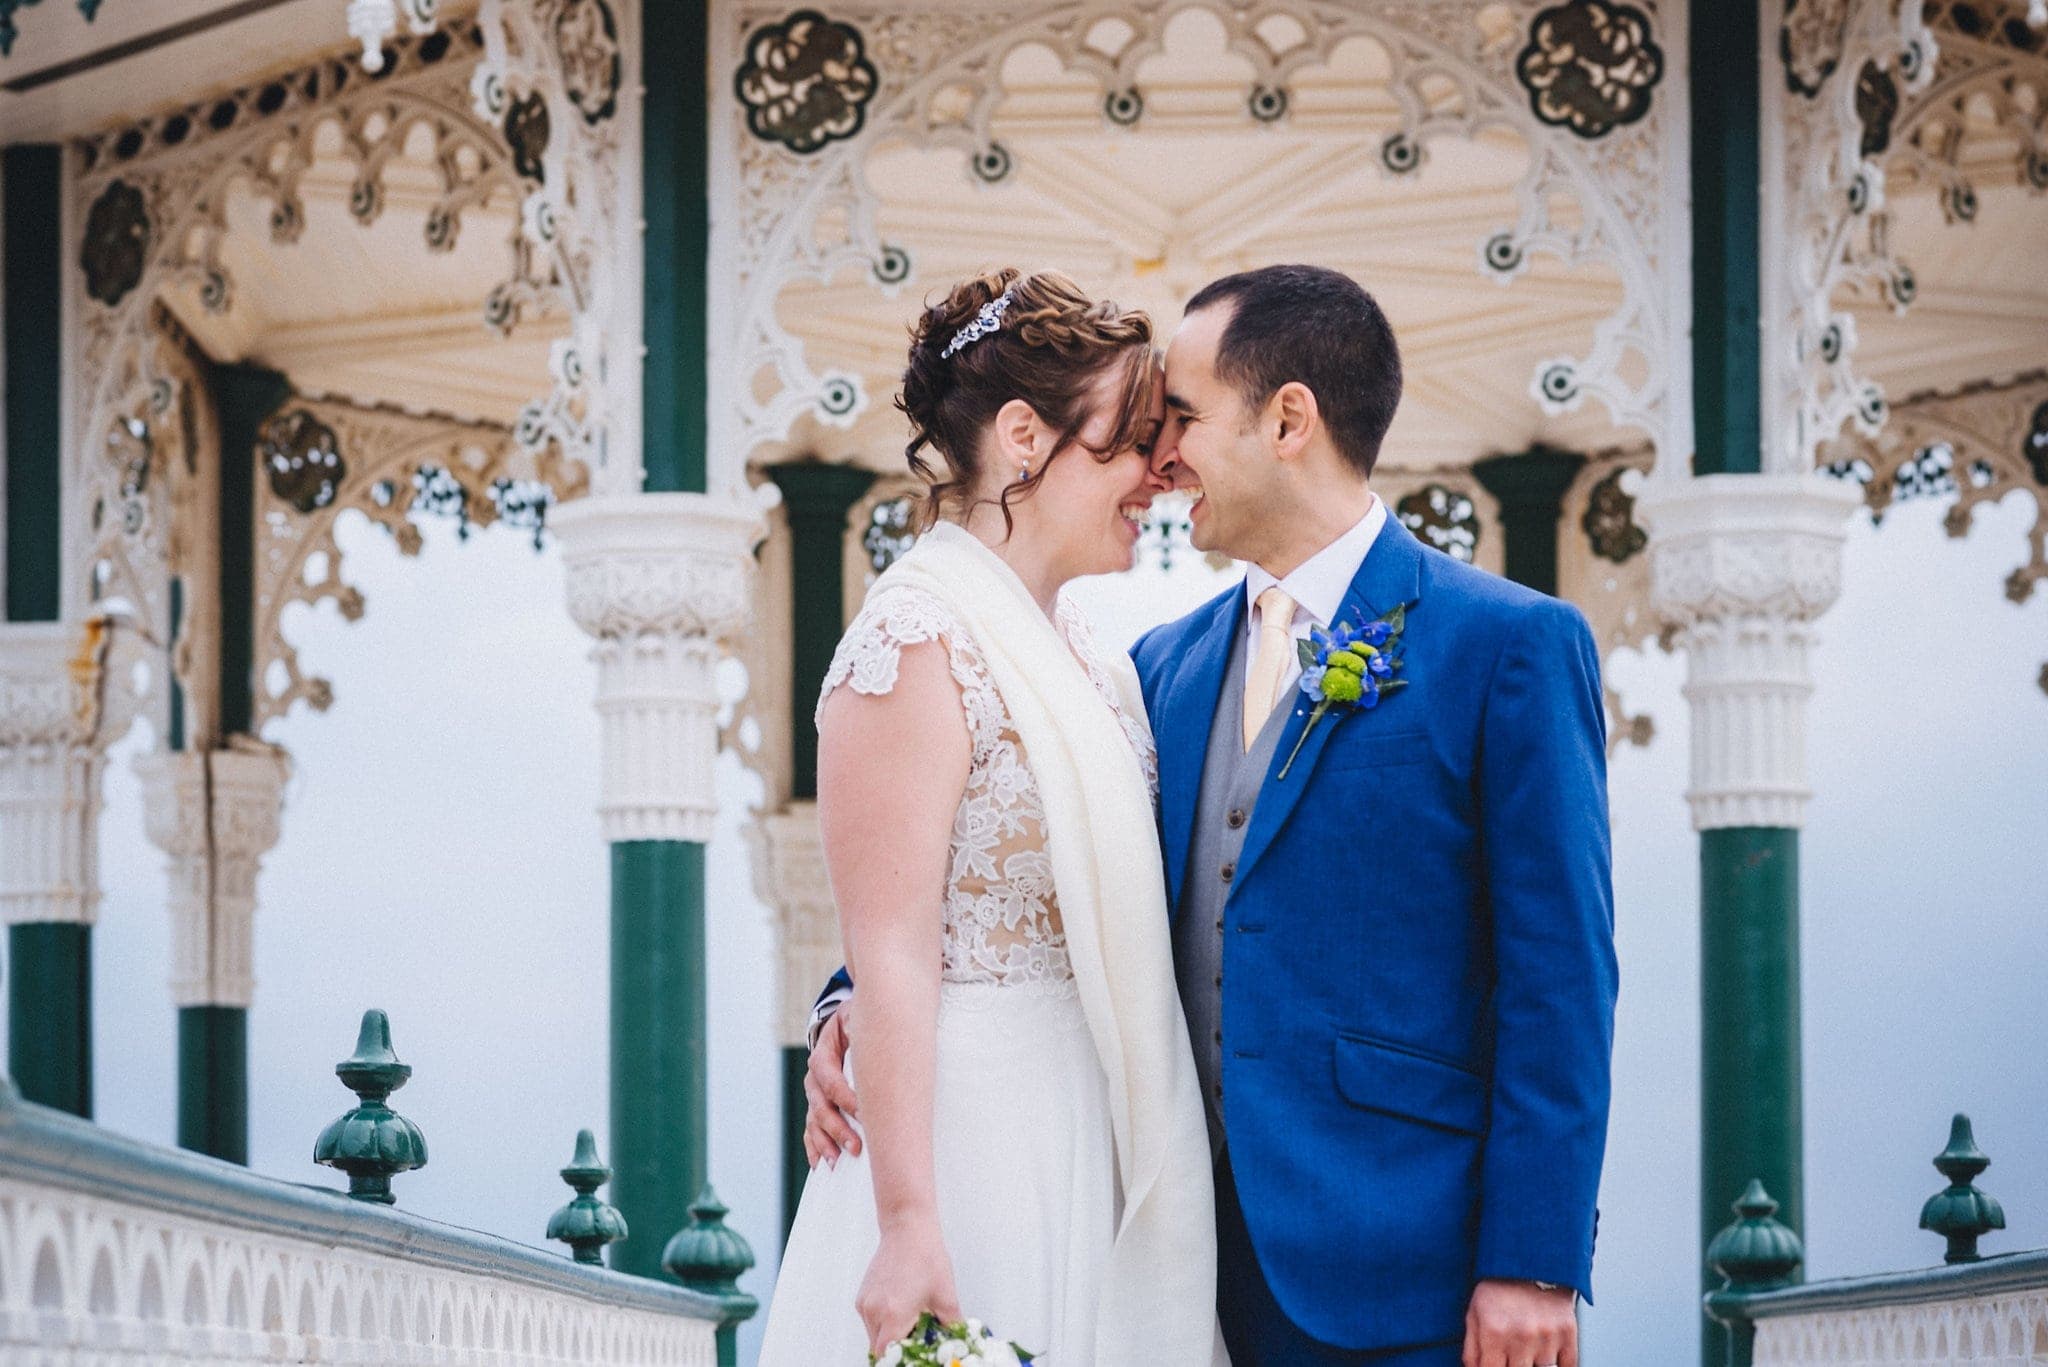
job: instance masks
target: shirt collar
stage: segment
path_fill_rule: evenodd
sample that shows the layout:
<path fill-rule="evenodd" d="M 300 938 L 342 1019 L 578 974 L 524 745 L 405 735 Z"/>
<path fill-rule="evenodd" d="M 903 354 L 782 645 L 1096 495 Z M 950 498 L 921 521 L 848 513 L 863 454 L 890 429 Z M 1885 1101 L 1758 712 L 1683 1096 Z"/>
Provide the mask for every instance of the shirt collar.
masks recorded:
<path fill-rule="evenodd" d="M 1277 583 L 1297 607 L 1297 622 L 1305 615 L 1316 624 L 1326 627 L 1337 618 L 1347 594 L 1388 515 L 1383 501 L 1375 493 L 1368 511 L 1355 525 L 1280 580 L 1255 564 L 1248 565 L 1245 582 L 1248 628 L 1256 630 L 1253 610 L 1260 594 Z"/>

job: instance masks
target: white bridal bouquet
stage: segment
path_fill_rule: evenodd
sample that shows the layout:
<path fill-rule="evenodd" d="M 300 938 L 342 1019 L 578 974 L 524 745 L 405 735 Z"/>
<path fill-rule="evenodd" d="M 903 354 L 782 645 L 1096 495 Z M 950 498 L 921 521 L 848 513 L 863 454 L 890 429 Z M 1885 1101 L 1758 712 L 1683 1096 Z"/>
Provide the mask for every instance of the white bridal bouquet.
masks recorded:
<path fill-rule="evenodd" d="M 1012 1342 L 1000 1340 L 980 1321 L 969 1318 L 962 1323 L 944 1324 L 927 1311 L 904 1339 L 888 1345 L 880 1356 L 870 1354 L 871 1367 L 1029 1367 L 1035 1356 Z"/>

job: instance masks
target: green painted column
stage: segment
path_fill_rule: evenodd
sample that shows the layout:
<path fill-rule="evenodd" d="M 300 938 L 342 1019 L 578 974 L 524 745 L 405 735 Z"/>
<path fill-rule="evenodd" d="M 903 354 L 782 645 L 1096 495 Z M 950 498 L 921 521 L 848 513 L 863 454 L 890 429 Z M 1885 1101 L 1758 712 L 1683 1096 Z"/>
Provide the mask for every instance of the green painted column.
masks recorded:
<path fill-rule="evenodd" d="M 611 1004 L 613 1201 L 627 1217 L 630 1235 L 611 1247 L 612 1267 L 650 1277 L 661 1272 L 661 1255 L 668 1238 L 690 1222 L 690 1203 L 707 1182 L 707 985 L 705 972 L 704 845 L 683 840 L 618 841 L 611 846 Z"/>
<path fill-rule="evenodd" d="M 1692 235 L 1693 403 L 1696 474 L 1755 473 L 1761 469 L 1762 437 L 1760 371 L 1760 44 L 1757 0 L 1722 0 L 1688 6 Z M 1729 1193 L 1719 1204 L 1722 1211 L 1737 1193 Z"/>
<path fill-rule="evenodd" d="M 1700 1237 L 1703 1288 L 1719 1286 L 1704 1254 L 1735 1201 L 1756 1178 L 1778 1199 L 1781 1220 L 1796 1234 L 1804 1232 L 1799 954 L 1798 822 L 1804 803 L 1789 776 L 1803 777 L 1803 742 L 1781 711 L 1805 706 L 1806 621 L 1820 609 L 1747 602 L 1739 589 L 1716 604 L 1694 604 L 1703 615 L 1684 630 L 1693 718 L 1695 824 L 1700 829 L 1702 1049 Z M 1803 498 L 1790 489 L 1776 508 L 1763 484 L 1760 135 L 1764 71 L 1756 0 L 1733 0 L 1689 8 L 1694 474 L 1736 484 L 1758 480 L 1748 493 L 1707 494 L 1727 500 L 1698 526 L 1703 538 L 1729 534 L 1740 516 L 1751 519 L 1747 534 L 1805 535 L 1784 518 Z M 1729 1353 L 1727 1328 L 1703 1317 L 1701 1362 L 1716 1367 Z M 1766 657 L 1736 648 L 1743 633 L 1772 644 Z M 1735 756 L 1762 756 L 1746 766 Z"/>
<path fill-rule="evenodd" d="M 58 146 L 24 144 L 0 149 L 0 324 L 0 344 L 4 344 L 5 444 L 5 618 L 9 622 L 57 622 L 62 612 L 62 397 L 61 261 L 62 152 Z M 88 1118 L 92 1114 L 91 969 L 90 906 L 79 905 L 79 920 L 29 921 L 8 926 L 9 1069 L 23 1097 Z M 76 888 L 67 901 L 90 897 L 86 889 Z"/>
<path fill-rule="evenodd" d="M 781 492 L 791 548 L 791 617 L 792 629 L 790 709 L 791 799 L 799 802 L 816 799 L 817 734 L 812 721 L 814 706 L 845 623 L 845 545 L 850 511 L 872 487 L 877 476 L 857 467 L 800 461 L 770 467 L 767 472 Z M 802 1139 L 806 1103 L 801 1084 L 808 1052 L 789 1040 L 783 1051 L 783 1235 L 787 1238 L 808 1172 Z M 783 972 L 791 972 L 793 960 L 785 954 Z"/>
<path fill-rule="evenodd" d="M 1731 1191 L 1738 1196 L 1758 1178 L 1779 1202 L 1779 1218 L 1794 1232 L 1803 1230 L 1803 1096 L 1801 1066 L 1799 915 L 1799 831 L 1790 828 L 1728 827 L 1700 832 L 1702 1047 L 1701 1229 L 1704 1248 L 1727 1222 Z M 1716 1365 L 1726 1357 L 1725 1327 L 1709 1322 L 1702 1361 Z M 1703 1266 L 1704 1288 L 1714 1290 L 1719 1280 Z"/>
<path fill-rule="evenodd" d="M 642 108 L 642 212 L 645 223 L 643 295 L 644 372 L 642 385 L 645 487 L 649 491 L 704 491 L 707 487 L 707 367 L 709 240 L 708 22 L 704 8 L 642 6 L 641 57 L 646 88 Z"/>
<path fill-rule="evenodd" d="M 1523 453 L 1490 457 L 1474 462 L 1472 474 L 1495 498 L 1499 506 L 1504 548 L 1504 573 L 1506 578 L 1555 597 L 1559 591 L 1559 531 L 1564 497 L 1586 460 L 1582 454 L 1538 446 Z"/>
<path fill-rule="evenodd" d="M 219 653 L 212 680 L 216 693 L 217 736 L 186 737 L 182 723 L 171 738 L 178 752 L 192 739 L 203 748 L 194 761 L 211 764 L 222 740 L 251 732 L 255 682 L 254 566 L 256 541 L 255 504 L 259 430 L 292 396 L 290 381 L 278 372 L 250 364 L 212 366 L 208 378 L 219 431 L 217 535 Z M 247 1001 L 207 1001 L 179 1005 L 177 1143 L 182 1147 L 233 1162 L 248 1162 Z M 199 864 L 199 904 L 173 908 L 173 915 L 214 919 L 243 911 L 229 908 L 219 886 L 219 853 L 208 839 L 201 848 L 173 853 Z M 216 782 L 204 782 L 195 789 L 168 786 L 156 800 L 199 802 L 209 807 L 201 819 L 206 830 L 215 830 L 223 797 Z"/>

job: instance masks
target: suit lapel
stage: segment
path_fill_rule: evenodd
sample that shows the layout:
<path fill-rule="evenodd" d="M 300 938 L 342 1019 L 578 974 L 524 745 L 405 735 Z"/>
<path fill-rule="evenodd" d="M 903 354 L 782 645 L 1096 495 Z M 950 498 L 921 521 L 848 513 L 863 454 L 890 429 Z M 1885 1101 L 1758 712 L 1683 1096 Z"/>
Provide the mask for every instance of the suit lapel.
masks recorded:
<path fill-rule="evenodd" d="M 1155 741 L 1157 746 L 1170 912 L 1176 913 L 1192 837 L 1192 831 L 1208 743 L 1236 633 L 1242 632 L 1245 613 L 1244 594 L 1241 586 L 1217 604 L 1210 621 L 1191 637 L 1190 645 L 1166 689 Z"/>
<path fill-rule="evenodd" d="M 1261 790 L 1236 872 L 1235 885 L 1241 887 L 1254 865 L 1272 843 L 1310 785 L 1320 755 L 1339 727 L 1372 725 L 1379 712 L 1352 708 L 1333 709 L 1302 739 L 1314 703 L 1298 692 Z M 1421 599 L 1424 549 L 1390 512 L 1354 579 L 1339 612 L 1339 619 L 1357 626 L 1384 615 L 1400 604 L 1411 604 Z M 1404 691 L 1390 699 L 1388 706 L 1409 703 Z M 1285 780 L 1277 777 L 1282 769 L 1288 770 Z"/>

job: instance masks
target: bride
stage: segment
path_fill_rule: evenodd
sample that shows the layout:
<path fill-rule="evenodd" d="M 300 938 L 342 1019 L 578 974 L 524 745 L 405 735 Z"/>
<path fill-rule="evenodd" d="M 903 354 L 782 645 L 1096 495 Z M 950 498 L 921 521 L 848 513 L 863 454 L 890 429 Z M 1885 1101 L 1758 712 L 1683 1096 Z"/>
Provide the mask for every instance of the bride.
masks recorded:
<path fill-rule="evenodd" d="M 1146 461 L 1164 409 L 1147 317 L 1085 296 L 1064 275 L 1006 270 L 963 282 L 916 323 L 898 405 L 910 422 L 909 467 L 928 484 L 925 536 L 877 581 L 834 655 L 819 704 L 818 813 L 849 973 L 859 987 L 850 1047 L 864 1144 L 809 1174 L 767 1319 L 760 1367 L 859 1364 L 931 1311 L 948 1322 L 971 1315 L 1059 1367 L 1119 1367 L 1140 1362 L 1227 1365 L 1216 1326 L 1213 1192 L 1205 1121 L 1173 972 L 1153 805 L 1157 786 L 1153 746 L 1129 659 L 1098 647 L 1061 589 L 1070 578 L 1129 568 L 1145 507 L 1165 486 Z"/>

